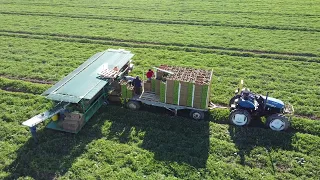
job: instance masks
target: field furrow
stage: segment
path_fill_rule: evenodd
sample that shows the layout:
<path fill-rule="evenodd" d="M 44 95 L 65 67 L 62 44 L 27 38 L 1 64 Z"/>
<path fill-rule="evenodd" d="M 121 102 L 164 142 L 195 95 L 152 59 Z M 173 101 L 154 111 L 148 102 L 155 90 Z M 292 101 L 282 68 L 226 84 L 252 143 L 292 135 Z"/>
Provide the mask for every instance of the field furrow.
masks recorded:
<path fill-rule="evenodd" d="M 181 44 L 177 44 L 173 45 L 164 43 L 144 42 L 138 41 L 129 41 L 118 39 L 112 39 L 99 37 L 89 36 L 79 36 L 63 34 L 34 33 L 30 32 L 22 31 L 12 31 L 0 30 L 0 36 L 16 37 L 21 38 L 43 39 L 47 39 L 59 41 L 84 43 L 95 44 L 112 45 L 128 47 L 141 48 L 164 49 L 176 51 L 196 52 L 205 53 L 213 53 L 223 55 L 235 56 L 244 57 L 254 57 L 270 59 L 283 60 L 301 61 L 306 62 L 320 62 L 320 59 L 316 55 L 308 53 L 284 53 L 267 51 L 255 50 L 248 50 L 232 48 L 217 47 L 215 46 L 209 47 L 197 46 L 199 47 L 187 46 Z"/>
<path fill-rule="evenodd" d="M 248 51 L 257 51 L 274 52 L 286 54 L 303 54 L 311 56 L 319 56 L 318 46 L 317 42 L 320 33 L 316 32 L 311 33 L 305 32 L 287 31 L 279 30 L 275 31 L 244 28 L 218 27 L 197 26 L 166 24 L 159 24 L 132 22 L 125 22 L 102 20 L 86 20 L 74 18 L 62 18 L 64 17 L 54 18 L 37 16 L 32 18 L 28 16 L 2 15 L 0 20 L 6 22 L 0 29 L 2 31 L 21 31 L 38 33 L 58 34 L 80 36 L 93 36 L 97 38 L 116 39 L 121 39 L 127 41 L 132 41 L 156 43 L 164 43 L 168 45 L 181 45 L 193 47 L 222 47 L 229 50 L 238 49 Z M 71 27 L 66 29 L 66 26 Z"/>
<path fill-rule="evenodd" d="M 107 20 L 111 20 L 135 22 L 151 23 L 168 24 L 180 24 L 200 26 L 218 26 L 248 28 L 272 30 L 282 30 L 299 31 L 316 32 L 320 32 L 319 27 L 313 27 L 310 25 L 315 25 L 320 18 L 316 17 L 312 19 L 309 17 L 304 19 L 288 18 L 282 19 L 281 20 L 282 16 L 265 16 L 267 17 L 245 15 L 242 17 L 237 14 L 231 15 L 230 14 L 228 18 L 226 14 L 216 14 L 215 16 L 204 19 L 199 19 L 199 14 L 190 14 L 186 13 L 182 14 L 186 17 L 181 17 L 180 13 L 176 15 L 176 19 L 174 19 L 175 16 L 171 13 L 167 15 L 165 10 L 161 13 L 152 15 L 147 11 L 134 11 L 128 12 L 126 11 L 121 14 L 116 11 L 112 9 L 106 12 L 111 12 L 106 14 L 97 15 L 96 11 L 92 12 L 92 10 L 85 8 L 88 12 L 81 10 L 82 14 L 78 14 L 75 12 L 73 12 L 73 8 L 67 9 L 61 8 L 57 8 L 56 12 L 49 11 L 45 11 L 45 8 L 41 7 L 37 9 L 32 9 L 28 8 L 28 11 L 17 11 L 20 9 L 24 9 L 24 7 L 18 7 L 14 8 L 10 11 L 11 7 L 3 7 L 3 10 L 0 9 L 0 14 L 24 15 L 37 16 L 60 17 L 79 18 L 88 19 Z M 148 19 L 142 17 L 146 17 L 146 13 L 148 13 Z M 101 9 L 101 12 L 105 12 L 105 9 Z M 306 23 L 305 25 L 301 24 L 301 21 Z M 126 16 L 130 14 L 133 16 Z M 294 24 L 298 24 L 295 27 Z"/>
<path fill-rule="evenodd" d="M 120 10 L 124 9 L 129 10 L 155 11 L 179 12 L 183 13 L 196 12 L 205 12 L 205 15 L 217 12 L 222 12 L 230 14 L 245 14 L 270 15 L 293 16 L 314 16 L 319 17 L 320 7 L 319 9 L 320 1 L 308 0 L 302 2 L 298 0 L 292 0 L 284 2 L 280 0 L 275 0 L 271 2 L 267 1 L 263 2 L 258 0 L 256 1 L 248 0 L 242 1 L 238 0 L 236 1 L 232 0 L 224 1 L 208 1 L 199 3 L 196 1 L 190 1 L 186 2 L 165 0 L 160 2 L 153 0 L 152 2 L 144 0 L 130 0 L 110 1 L 106 3 L 102 0 L 96 1 L 93 3 L 83 0 L 75 4 L 71 2 L 61 1 L 49 2 L 45 0 L 39 1 L 30 1 L 17 0 L 9 2 L 5 1 L 0 3 L 4 5 L 29 5 L 31 8 L 35 6 L 62 7 L 86 8 L 89 9 L 111 9 Z"/>

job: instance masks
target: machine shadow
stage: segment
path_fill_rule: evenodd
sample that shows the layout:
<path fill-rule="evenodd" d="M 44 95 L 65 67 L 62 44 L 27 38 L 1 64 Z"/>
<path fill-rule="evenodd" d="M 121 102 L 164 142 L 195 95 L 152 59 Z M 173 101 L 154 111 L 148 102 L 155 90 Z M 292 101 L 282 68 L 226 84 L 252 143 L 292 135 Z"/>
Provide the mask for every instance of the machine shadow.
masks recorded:
<path fill-rule="evenodd" d="M 204 121 L 198 122 L 178 116 L 170 116 L 168 111 L 164 109 L 146 106 L 140 111 L 125 110 L 127 115 L 121 115 L 111 119 L 109 118 L 112 122 L 108 136 L 109 139 L 116 139 L 122 143 L 126 143 L 130 142 L 139 144 L 138 146 L 154 153 L 154 157 L 156 160 L 168 162 L 176 162 L 180 164 L 187 164 L 196 168 L 201 168 L 205 167 L 209 154 L 209 121 Z M 140 141 L 133 138 L 138 136 L 138 132 L 144 134 Z M 157 112 L 155 113 L 149 113 L 151 112 Z"/>
<path fill-rule="evenodd" d="M 118 106 L 110 106 L 106 107 L 101 107 L 97 112 L 78 134 L 71 134 L 43 128 L 37 132 L 38 144 L 35 144 L 31 137 L 16 153 L 16 158 L 10 165 L 6 166 L 4 170 L 10 174 L 4 179 L 17 179 L 20 177 L 31 177 L 35 179 L 54 179 L 65 174 L 72 166 L 76 159 L 86 152 L 86 146 L 93 141 L 99 139 L 104 138 L 122 143 L 138 143 L 138 146 L 154 153 L 154 159 L 161 161 L 184 163 L 197 168 L 205 167 L 208 158 L 209 146 L 209 126 L 207 121 L 198 122 L 180 117 L 174 117 L 166 115 L 161 115 L 148 112 L 153 110 L 148 108 L 143 111 L 133 111 L 122 108 Z M 140 136 L 141 131 L 144 135 Z M 131 131 L 135 128 L 135 132 Z M 140 144 L 138 139 L 140 138 Z"/>
<path fill-rule="evenodd" d="M 86 151 L 86 145 L 94 140 L 102 137 L 101 128 L 105 121 L 98 116 L 94 116 L 83 128 L 77 135 L 52 130 L 44 128 L 37 132 L 38 142 L 36 145 L 32 137 L 17 151 L 16 159 L 9 165 L 5 167 L 5 171 L 11 173 L 11 174 L 4 179 L 17 179 L 20 177 L 31 177 L 35 179 L 54 179 L 58 176 L 64 175 L 71 167 L 77 157 L 78 157 Z"/>
<path fill-rule="evenodd" d="M 250 157 L 251 152 L 254 148 L 259 147 L 264 147 L 269 155 L 270 161 L 274 163 L 274 160 L 270 154 L 271 151 L 279 149 L 288 150 L 292 150 L 293 148 L 291 144 L 294 133 L 292 132 L 282 132 L 274 131 L 270 129 L 253 127 L 239 127 L 230 125 L 228 130 L 230 134 L 231 138 L 238 149 L 237 155 L 239 155 L 240 159 L 240 164 L 245 165 L 249 165 L 246 161 L 246 157 Z M 272 171 L 275 172 L 274 166 Z"/>

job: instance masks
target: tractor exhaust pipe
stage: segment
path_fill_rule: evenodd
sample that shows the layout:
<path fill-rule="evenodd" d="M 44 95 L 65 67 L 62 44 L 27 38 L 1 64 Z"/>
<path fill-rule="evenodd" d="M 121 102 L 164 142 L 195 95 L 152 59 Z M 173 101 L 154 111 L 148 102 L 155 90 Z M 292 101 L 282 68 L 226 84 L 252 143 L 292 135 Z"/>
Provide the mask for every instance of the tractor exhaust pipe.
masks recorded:
<path fill-rule="evenodd" d="M 267 101 L 269 92 L 267 92 L 266 97 L 264 101 L 264 104 L 263 111 L 265 111 Z"/>
<path fill-rule="evenodd" d="M 244 82 L 242 79 L 239 84 L 238 88 L 235 92 L 236 95 L 240 93 L 243 87 Z"/>

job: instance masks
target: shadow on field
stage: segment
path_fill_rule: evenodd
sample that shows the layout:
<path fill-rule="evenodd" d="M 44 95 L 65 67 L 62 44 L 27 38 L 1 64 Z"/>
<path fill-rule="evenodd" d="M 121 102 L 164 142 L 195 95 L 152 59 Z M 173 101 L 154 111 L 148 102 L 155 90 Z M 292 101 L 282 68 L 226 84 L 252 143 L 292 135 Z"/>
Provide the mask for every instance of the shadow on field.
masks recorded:
<path fill-rule="evenodd" d="M 132 136 L 137 136 L 137 134 L 132 134 L 132 129 L 135 129 L 135 133 L 144 132 L 143 140 L 139 147 L 150 151 L 154 153 L 154 159 L 161 161 L 184 163 L 190 165 L 196 168 L 200 168 L 205 167 L 209 154 L 209 121 L 196 122 L 190 119 L 179 117 L 169 116 L 170 112 L 164 109 L 160 108 L 146 106 L 140 111 L 129 111 L 128 114 L 131 117 L 116 119 L 111 119 L 112 123 L 108 137 L 111 139 L 117 138 L 121 143 L 126 143 L 130 141 Z M 153 113 L 149 113 L 147 112 L 155 112 Z"/>
<path fill-rule="evenodd" d="M 292 150 L 293 148 L 291 144 L 292 142 L 292 137 L 295 133 L 287 132 L 280 132 L 274 131 L 270 129 L 256 128 L 260 126 L 252 126 L 250 127 L 245 127 L 229 126 L 229 132 L 232 139 L 238 149 L 237 155 L 239 155 L 240 159 L 240 164 L 245 165 L 252 166 L 246 162 L 246 157 L 250 157 L 251 151 L 256 147 L 264 147 L 269 156 L 269 159 L 272 165 L 275 161 L 270 154 L 270 151 L 279 149 L 286 150 Z M 273 173 L 275 173 L 275 168 L 273 167 Z"/>
<path fill-rule="evenodd" d="M 206 166 L 209 148 L 209 127 L 208 122 L 197 122 L 181 117 L 175 117 L 150 113 L 148 111 L 159 111 L 159 109 L 146 109 L 147 111 L 132 111 L 121 108 L 118 106 L 111 106 L 107 107 L 102 107 L 96 114 L 83 128 L 78 134 L 70 134 L 43 128 L 37 132 L 39 143 L 35 145 L 32 137 L 16 152 L 17 156 L 11 164 L 5 167 L 5 172 L 12 173 L 4 179 L 16 179 L 29 176 L 35 179 L 54 179 L 65 174 L 70 169 L 77 158 L 87 151 L 86 146 L 93 141 L 99 139 L 104 138 L 122 143 L 137 143 L 139 147 L 147 150 L 153 152 L 155 160 L 171 162 L 185 163 L 197 168 Z M 161 114 L 166 112 L 160 110 Z M 143 132 L 143 136 L 138 134 Z"/>
<path fill-rule="evenodd" d="M 37 135 L 39 142 L 37 145 L 31 137 L 17 152 L 17 156 L 11 164 L 5 168 L 5 171 L 12 173 L 4 179 L 17 179 L 20 177 L 31 177 L 35 179 L 54 179 L 58 176 L 62 176 L 67 172 L 74 162 L 76 158 L 86 151 L 86 145 L 92 141 L 102 137 L 100 127 L 106 122 L 101 118 L 93 115 L 93 119 L 90 120 L 77 135 L 73 134 L 56 131 L 44 128 L 44 129 L 37 131 Z"/>

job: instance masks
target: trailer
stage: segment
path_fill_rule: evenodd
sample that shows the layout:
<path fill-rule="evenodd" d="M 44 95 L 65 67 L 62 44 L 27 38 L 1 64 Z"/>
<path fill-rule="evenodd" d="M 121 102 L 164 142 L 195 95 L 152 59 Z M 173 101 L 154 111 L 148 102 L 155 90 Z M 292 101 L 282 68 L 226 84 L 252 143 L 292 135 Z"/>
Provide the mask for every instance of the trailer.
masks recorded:
<path fill-rule="evenodd" d="M 140 106 L 143 104 L 159 107 L 165 108 L 170 111 L 177 115 L 179 109 L 180 110 L 189 110 L 190 112 L 190 117 L 194 119 L 195 120 L 200 120 L 204 119 L 204 113 L 208 111 L 208 109 L 202 109 L 191 107 L 179 105 L 164 103 L 165 102 L 160 102 L 159 96 L 152 92 L 145 92 L 143 91 L 141 95 L 136 95 L 132 98 L 130 98 L 126 104 L 126 105 L 129 109 L 136 110 L 140 109 Z"/>
<path fill-rule="evenodd" d="M 200 120 L 204 119 L 204 115 L 208 110 L 212 76 L 212 70 L 210 71 L 192 68 L 163 65 L 159 67 L 154 67 L 156 74 L 154 79 L 150 80 L 144 81 L 143 86 L 143 90 L 141 94 L 133 94 L 129 91 L 130 97 L 124 95 L 128 93 L 124 91 L 128 88 L 125 84 L 121 86 L 121 94 L 123 99 L 125 99 L 126 105 L 129 109 L 138 110 L 143 104 L 165 108 L 173 112 L 177 115 L 178 110 L 189 110 L 190 117 L 196 120 Z"/>

